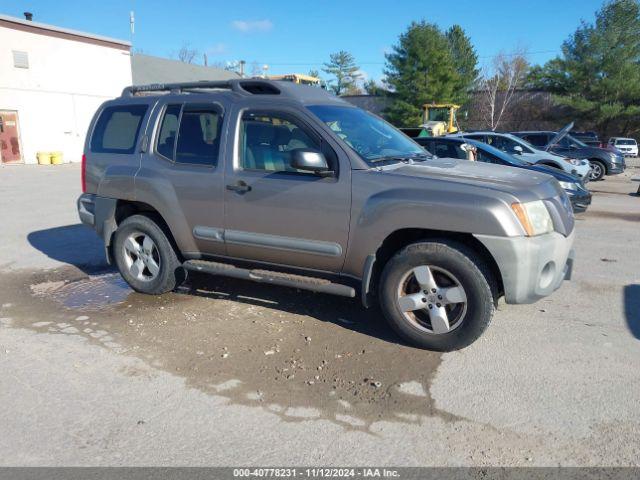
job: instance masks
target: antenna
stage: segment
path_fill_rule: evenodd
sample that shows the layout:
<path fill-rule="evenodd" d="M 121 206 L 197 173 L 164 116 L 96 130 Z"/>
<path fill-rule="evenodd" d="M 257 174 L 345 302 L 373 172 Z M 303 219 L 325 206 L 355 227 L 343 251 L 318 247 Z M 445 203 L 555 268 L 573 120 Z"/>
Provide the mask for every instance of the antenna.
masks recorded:
<path fill-rule="evenodd" d="M 134 11 L 130 11 L 130 28 L 132 38 L 135 32 L 135 20 Z"/>

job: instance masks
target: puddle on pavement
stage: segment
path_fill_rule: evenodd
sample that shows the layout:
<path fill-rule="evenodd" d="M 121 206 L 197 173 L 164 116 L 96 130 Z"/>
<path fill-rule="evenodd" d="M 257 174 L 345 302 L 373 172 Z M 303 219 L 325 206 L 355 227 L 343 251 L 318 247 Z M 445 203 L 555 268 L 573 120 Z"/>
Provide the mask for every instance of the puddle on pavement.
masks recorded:
<path fill-rule="evenodd" d="M 49 296 L 59 302 L 65 307 L 73 309 L 96 310 L 113 306 L 124 302 L 133 291 L 118 273 L 107 273 L 101 275 L 97 275 L 71 282 L 59 281 L 45 282 L 30 286 L 32 292 L 37 295 Z"/>
<path fill-rule="evenodd" d="M 377 311 L 363 309 L 357 301 L 217 277 L 196 277 L 176 292 L 158 296 L 141 295 L 132 291 L 116 273 L 88 276 L 71 267 L 48 271 L 3 273 L 0 277 L 1 316 L 5 326 L 31 329 L 43 333 L 77 335 L 94 344 L 143 359 L 150 366 L 184 378 L 188 387 L 225 397 L 234 403 L 263 407 L 289 421 L 324 418 L 351 429 L 368 430 L 372 422 L 383 420 L 399 422 L 419 422 L 426 416 L 438 416 L 446 420 L 456 419 L 436 409 L 429 394 L 429 385 L 440 361 L 440 354 L 407 347 L 390 331 Z"/>

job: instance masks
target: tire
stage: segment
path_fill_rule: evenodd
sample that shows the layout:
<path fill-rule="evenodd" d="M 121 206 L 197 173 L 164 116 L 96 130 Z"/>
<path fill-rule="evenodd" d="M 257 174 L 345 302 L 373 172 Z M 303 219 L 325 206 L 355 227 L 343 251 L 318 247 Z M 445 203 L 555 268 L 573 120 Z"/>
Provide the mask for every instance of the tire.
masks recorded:
<path fill-rule="evenodd" d="M 589 174 L 591 181 L 599 181 L 603 179 L 606 173 L 606 167 L 602 161 L 596 160 L 590 160 L 590 164 L 592 168 Z"/>
<path fill-rule="evenodd" d="M 492 273 L 483 258 L 465 245 L 445 239 L 410 244 L 394 255 L 384 267 L 379 284 L 379 299 L 382 310 L 390 326 L 405 340 L 417 347 L 438 351 L 450 351 L 463 348 L 471 344 L 483 333 L 490 323 L 494 312 L 498 288 Z M 458 286 L 462 287 L 466 304 L 454 300 L 460 300 L 459 290 L 453 291 Z M 443 330 L 442 309 L 447 314 L 448 330 Z M 423 287 L 431 285 L 430 280 L 436 281 L 436 293 L 427 287 L 426 295 Z M 407 302 L 418 309 L 405 312 L 400 303 L 406 307 Z M 424 268 L 429 268 L 430 276 L 425 274 Z"/>
<path fill-rule="evenodd" d="M 130 286 L 137 292 L 156 295 L 171 291 L 181 284 L 186 278 L 186 272 L 183 268 L 169 237 L 156 221 L 146 215 L 134 215 L 125 219 L 117 228 L 113 244 L 113 257 L 121 275 Z"/>

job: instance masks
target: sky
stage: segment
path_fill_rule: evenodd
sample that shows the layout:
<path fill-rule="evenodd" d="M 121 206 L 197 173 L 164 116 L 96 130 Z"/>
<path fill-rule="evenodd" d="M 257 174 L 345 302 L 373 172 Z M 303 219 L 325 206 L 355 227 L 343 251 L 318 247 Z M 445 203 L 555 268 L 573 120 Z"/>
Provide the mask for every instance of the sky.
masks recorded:
<path fill-rule="evenodd" d="M 412 21 L 426 20 L 446 29 L 456 23 L 461 25 L 470 37 L 478 54 L 481 66 L 488 66 L 496 54 L 522 48 L 529 51 L 529 60 L 533 63 L 543 63 L 559 53 L 562 42 L 576 30 L 581 20 L 592 21 L 595 13 L 602 5 L 602 0 L 474 0 L 438 1 L 326 0 L 244 0 L 240 1 L 202 0 L 163 1 L 125 0 L 92 1 L 70 0 L 0 0 L 0 13 L 23 18 L 23 11 L 33 12 L 35 21 L 87 32 L 132 41 L 134 51 L 174 59 L 181 47 L 186 45 L 200 52 L 195 63 L 202 63 L 204 52 L 211 63 L 246 60 L 248 74 L 254 66 L 269 65 L 268 74 L 306 73 L 311 69 L 321 69 L 333 51 L 345 50 L 353 54 L 365 78 L 379 80 L 383 77 L 384 57 Z M 130 33 L 129 11 L 135 11 L 135 34 Z"/>

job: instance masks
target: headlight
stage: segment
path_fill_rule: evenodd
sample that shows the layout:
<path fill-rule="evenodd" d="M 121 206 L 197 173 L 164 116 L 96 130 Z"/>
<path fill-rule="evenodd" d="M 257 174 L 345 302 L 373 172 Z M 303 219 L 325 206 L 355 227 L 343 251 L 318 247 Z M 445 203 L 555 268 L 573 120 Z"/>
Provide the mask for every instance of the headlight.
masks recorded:
<path fill-rule="evenodd" d="M 548 233 L 553 231 L 553 222 L 547 208 L 541 200 L 524 203 L 513 203 L 512 208 L 523 228 L 528 236 L 534 236 Z"/>
<path fill-rule="evenodd" d="M 573 165 L 577 166 L 581 165 L 581 161 L 576 159 L 568 158 L 564 158 L 565 161 Z"/>
<path fill-rule="evenodd" d="M 578 189 L 576 184 L 571 182 L 567 182 L 559 181 L 560 186 L 564 189 L 566 190 L 575 191 Z"/>

